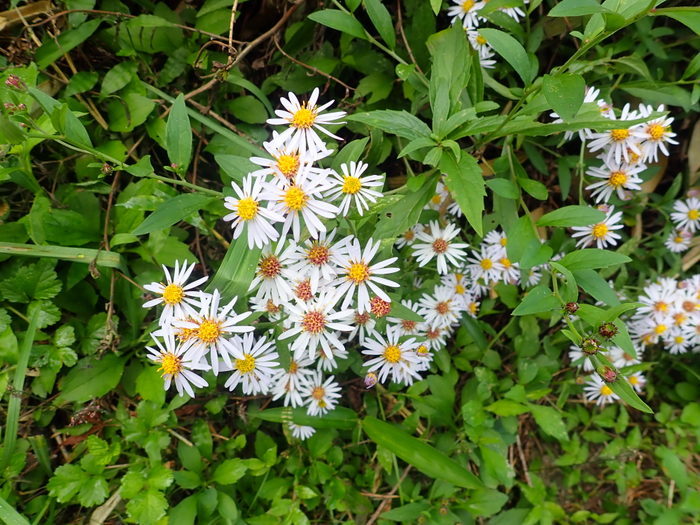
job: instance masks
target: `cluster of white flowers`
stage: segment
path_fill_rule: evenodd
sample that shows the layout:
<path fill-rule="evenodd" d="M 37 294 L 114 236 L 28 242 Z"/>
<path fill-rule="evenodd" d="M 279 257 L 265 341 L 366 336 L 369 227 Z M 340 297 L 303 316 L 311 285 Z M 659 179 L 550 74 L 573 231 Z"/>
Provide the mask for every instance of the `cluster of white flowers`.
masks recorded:
<path fill-rule="evenodd" d="M 473 48 L 478 54 L 481 66 L 484 68 L 491 68 L 495 67 L 494 52 L 487 40 L 478 30 L 488 19 L 479 12 L 487 6 L 488 0 L 453 0 L 454 5 L 449 7 L 447 13 L 451 18 L 451 24 L 460 23 L 466 29 L 469 41 Z M 512 18 L 517 22 L 526 17 L 526 13 L 521 8 L 517 7 L 499 7 L 494 10 L 504 13 Z M 524 0 L 524 4 L 528 4 L 530 0 Z"/>
<path fill-rule="evenodd" d="M 687 250 L 694 241 L 694 237 L 700 230 L 700 200 L 697 190 L 691 190 L 686 199 L 677 200 L 674 204 L 671 219 L 674 227 L 664 245 L 672 252 L 677 253 L 681 253 Z"/>

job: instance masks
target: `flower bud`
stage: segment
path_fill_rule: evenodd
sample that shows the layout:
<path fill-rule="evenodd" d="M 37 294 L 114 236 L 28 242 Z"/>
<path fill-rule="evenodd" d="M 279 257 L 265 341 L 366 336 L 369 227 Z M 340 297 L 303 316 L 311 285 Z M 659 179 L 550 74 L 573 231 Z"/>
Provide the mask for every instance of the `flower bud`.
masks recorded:
<path fill-rule="evenodd" d="M 9 77 L 5 80 L 5 85 L 8 87 L 19 89 L 23 87 L 23 83 L 21 79 L 16 75 L 11 75 L 7 76 Z"/>
<path fill-rule="evenodd" d="M 104 163 L 101 169 L 102 174 L 106 175 L 110 174 L 113 170 L 112 166 L 108 163 Z"/>
<path fill-rule="evenodd" d="M 579 307 L 578 303 L 574 302 L 570 302 L 565 304 L 565 311 L 569 314 L 575 314 Z"/>
<path fill-rule="evenodd" d="M 581 348 L 583 352 L 588 355 L 595 355 L 600 348 L 599 344 L 597 340 L 592 338 L 585 338 L 581 343 Z"/>
<path fill-rule="evenodd" d="M 609 366 L 604 366 L 596 368 L 596 370 L 603 380 L 608 383 L 612 383 L 616 381 L 618 377 L 618 372 L 614 369 Z"/>
<path fill-rule="evenodd" d="M 601 336 L 609 339 L 613 337 L 618 333 L 618 329 L 613 322 L 607 322 L 599 326 L 598 332 Z"/>
<path fill-rule="evenodd" d="M 373 387 L 377 384 L 378 380 L 377 374 L 373 372 L 368 372 L 365 377 L 364 380 L 365 385 L 366 389 L 369 389 Z"/>

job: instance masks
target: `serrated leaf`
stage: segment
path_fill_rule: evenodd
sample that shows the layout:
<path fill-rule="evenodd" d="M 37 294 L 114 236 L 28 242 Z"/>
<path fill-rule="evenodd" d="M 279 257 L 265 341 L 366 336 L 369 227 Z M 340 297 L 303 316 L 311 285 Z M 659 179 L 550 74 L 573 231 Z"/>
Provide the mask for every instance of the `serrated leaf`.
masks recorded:
<path fill-rule="evenodd" d="M 75 495 L 80 491 L 81 487 L 85 480 L 89 479 L 89 475 L 78 466 L 69 464 L 60 466 L 55 470 L 54 474 L 48 482 L 47 487 L 51 496 L 57 499 L 58 502 L 63 503 L 70 502 Z"/>
<path fill-rule="evenodd" d="M 232 459 L 225 460 L 218 465 L 215 470 L 212 477 L 213 481 L 222 485 L 230 485 L 235 483 L 244 476 L 248 469 L 246 463 L 241 458 L 234 458 Z"/>
<path fill-rule="evenodd" d="M 5 279 L 0 282 L 0 295 L 6 300 L 13 302 L 28 302 L 33 299 L 50 299 L 56 296 L 60 292 L 62 285 L 53 269 L 55 262 L 47 260 L 43 260 L 32 264 L 19 267 L 13 275 Z"/>
<path fill-rule="evenodd" d="M 126 508 L 129 516 L 139 523 L 146 524 L 154 524 L 163 517 L 168 506 L 167 500 L 161 492 L 153 490 L 148 490 L 137 494 L 127 503 Z"/>

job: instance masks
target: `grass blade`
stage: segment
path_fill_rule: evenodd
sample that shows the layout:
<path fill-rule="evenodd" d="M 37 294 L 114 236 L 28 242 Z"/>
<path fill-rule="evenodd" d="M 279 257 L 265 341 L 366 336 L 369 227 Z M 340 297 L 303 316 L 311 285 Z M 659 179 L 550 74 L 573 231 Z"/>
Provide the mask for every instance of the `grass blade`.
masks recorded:
<path fill-rule="evenodd" d="M 121 255 L 115 252 L 83 248 L 76 248 L 56 246 L 50 246 L 0 242 L 0 254 L 7 254 L 16 256 L 46 257 L 75 262 L 79 262 L 89 264 L 93 263 L 98 266 L 113 268 L 117 268 L 123 272 L 127 271 L 125 262 Z"/>

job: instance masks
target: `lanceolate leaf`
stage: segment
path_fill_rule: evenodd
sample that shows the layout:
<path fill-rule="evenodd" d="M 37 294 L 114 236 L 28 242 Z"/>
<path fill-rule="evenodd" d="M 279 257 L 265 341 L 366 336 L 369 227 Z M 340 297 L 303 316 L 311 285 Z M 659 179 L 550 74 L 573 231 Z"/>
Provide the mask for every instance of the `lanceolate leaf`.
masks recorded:
<path fill-rule="evenodd" d="M 131 233 L 135 235 L 142 235 L 164 229 L 186 218 L 194 212 L 203 208 L 215 198 L 195 193 L 189 193 L 176 196 L 162 204 L 159 208 L 152 213 Z"/>
<path fill-rule="evenodd" d="M 166 125 L 166 146 L 169 159 L 178 173 L 185 173 L 190 163 L 192 151 L 192 132 L 184 97 L 181 93 L 175 100 L 172 106 Z"/>
<path fill-rule="evenodd" d="M 322 417 L 309 416 L 304 408 L 298 408 L 294 409 L 286 407 L 277 407 L 264 410 L 249 410 L 247 415 L 252 418 L 258 418 L 265 421 L 278 422 L 293 422 L 297 424 L 311 426 L 315 428 L 333 428 L 352 429 L 357 425 L 358 421 L 357 414 L 352 410 L 345 407 L 339 406 Z"/>
<path fill-rule="evenodd" d="M 373 417 L 366 417 L 362 422 L 363 429 L 372 440 L 379 445 L 386 448 L 403 460 L 412 465 L 428 476 L 439 479 L 460 487 L 474 489 L 482 488 L 483 484 L 476 476 L 441 452 L 422 441 L 409 435 L 399 427 L 379 420 Z"/>
<path fill-rule="evenodd" d="M 599 210 L 589 206 L 572 205 L 563 207 L 548 213 L 541 217 L 537 222 L 537 226 L 556 226 L 560 227 L 587 226 L 601 222 L 605 217 L 605 213 Z"/>
<path fill-rule="evenodd" d="M 560 117 L 566 121 L 574 117 L 580 108 L 583 102 L 585 93 L 585 81 L 581 75 L 573 74 L 561 74 L 559 75 L 544 75 L 543 80 L 543 92 L 547 101 L 554 110 Z"/>
<path fill-rule="evenodd" d="M 479 236 L 483 236 L 483 226 L 482 217 L 484 209 L 485 186 L 482 171 L 476 159 L 462 151 L 460 161 L 455 160 L 454 154 L 450 151 L 444 153 L 441 159 L 440 168 L 446 175 L 445 181 L 451 193 L 464 213 L 469 223 Z"/>
<path fill-rule="evenodd" d="M 247 239 L 243 236 L 232 242 L 219 268 L 207 287 L 207 291 L 211 293 L 215 289 L 219 290 L 224 301 L 230 300 L 234 297 L 241 297 L 247 294 L 249 285 L 253 278 L 260 256 L 261 250 L 256 248 L 250 249 L 247 243 Z M 242 299 L 239 299 L 238 308 L 241 308 Z"/>
<path fill-rule="evenodd" d="M 331 9 L 326 9 L 309 14 L 308 18 L 323 25 L 362 39 L 367 39 L 366 35 L 361 23 L 351 14 L 339 10 Z"/>
<path fill-rule="evenodd" d="M 510 64 L 526 85 L 530 84 L 536 73 L 532 69 L 529 57 L 522 45 L 514 38 L 505 32 L 496 29 L 488 28 L 479 29 L 479 33 L 483 36 L 491 47 Z"/>
<path fill-rule="evenodd" d="M 379 110 L 363 113 L 358 113 L 346 116 L 346 120 L 355 121 L 365 124 L 370 127 L 376 127 L 388 133 L 412 140 L 422 137 L 429 137 L 431 133 L 430 128 L 422 121 L 416 117 L 405 111 L 387 110 Z"/>
<path fill-rule="evenodd" d="M 391 49 L 394 49 L 396 44 L 396 37 L 391 16 L 386 8 L 380 0 L 364 0 L 364 4 L 371 21 L 383 39 Z"/>

